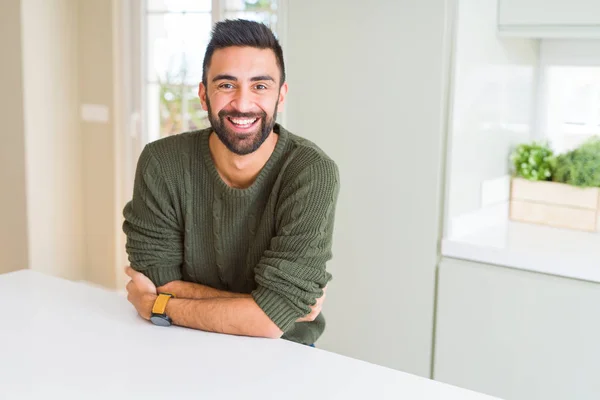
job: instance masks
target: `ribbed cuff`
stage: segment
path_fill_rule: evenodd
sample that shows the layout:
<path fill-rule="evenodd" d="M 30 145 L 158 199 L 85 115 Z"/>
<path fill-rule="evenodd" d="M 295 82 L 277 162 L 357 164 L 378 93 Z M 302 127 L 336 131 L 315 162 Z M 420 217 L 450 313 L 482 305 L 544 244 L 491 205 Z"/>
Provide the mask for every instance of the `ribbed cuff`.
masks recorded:
<path fill-rule="evenodd" d="M 182 280 L 182 275 L 180 267 L 156 267 L 154 268 L 150 268 L 140 271 L 145 275 L 154 283 L 156 287 L 160 287 L 172 281 L 177 280 Z"/>
<path fill-rule="evenodd" d="M 251 294 L 258 305 L 273 322 L 278 326 L 281 331 L 286 332 L 300 316 L 299 312 L 288 305 L 284 299 L 278 294 L 263 286 L 260 286 Z"/>

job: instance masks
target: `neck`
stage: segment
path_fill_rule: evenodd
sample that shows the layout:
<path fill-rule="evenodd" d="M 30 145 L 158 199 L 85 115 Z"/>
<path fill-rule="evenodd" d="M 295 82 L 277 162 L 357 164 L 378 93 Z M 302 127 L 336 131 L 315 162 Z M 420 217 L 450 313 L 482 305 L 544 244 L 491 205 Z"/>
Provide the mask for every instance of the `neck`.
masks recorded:
<path fill-rule="evenodd" d="M 278 141 L 279 135 L 271 131 L 270 135 L 260 147 L 254 152 L 250 154 L 241 156 L 231 152 L 219 139 L 216 134 L 211 133 L 209 140 L 209 147 L 216 169 L 223 180 L 229 187 L 244 189 L 252 185 L 272 154 Z"/>

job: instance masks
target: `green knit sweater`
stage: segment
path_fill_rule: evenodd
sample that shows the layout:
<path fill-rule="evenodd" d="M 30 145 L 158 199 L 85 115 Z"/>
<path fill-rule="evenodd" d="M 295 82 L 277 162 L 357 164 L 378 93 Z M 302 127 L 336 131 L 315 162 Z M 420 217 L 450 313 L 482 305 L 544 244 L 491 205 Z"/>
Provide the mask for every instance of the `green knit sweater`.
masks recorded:
<path fill-rule="evenodd" d="M 274 152 L 252 185 L 245 189 L 233 188 L 224 183 L 215 167 L 208 145 L 211 129 L 180 134 L 155 141 L 145 147 L 138 162 L 132 200 L 125 207 L 123 229 L 127 236 L 127 250 L 132 267 L 148 276 L 158 287 L 176 279 L 203 284 L 217 289 L 240 293 L 251 293 L 257 304 L 284 333 L 283 338 L 305 344 L 315 343 L 325 328 L 325 319 L 320 315 L 312 322 L 294 322 L 308 313 L 331 276 L 326 270 L 326 262 L 330 259 L 335 210 L 339 186 L 338 170 L 334 162 L 314 144 L 287 131 L 276 123 L 274 130 L 279 136 Z"/>

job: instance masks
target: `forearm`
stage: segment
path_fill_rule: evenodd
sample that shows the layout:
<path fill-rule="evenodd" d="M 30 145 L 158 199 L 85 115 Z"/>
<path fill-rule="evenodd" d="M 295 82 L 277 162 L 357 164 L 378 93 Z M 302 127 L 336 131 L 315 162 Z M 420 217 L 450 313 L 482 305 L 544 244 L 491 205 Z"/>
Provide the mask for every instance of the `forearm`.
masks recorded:
<path fill-rule="evenodd" d="M 176 298 L 183 299 L 194 299 L 198 300 L 217 299 L 253 299 L 250 294 L 237 293 L 220 290 L 207 286 L 190 282 L 182 281 L 173 281 L 156 289 L 160 293 L 172 293 Z M 309 322 L 314 320 L 320 311 L 320 307 L 318 309 L 314 307 L 310 314 L 301 317 L 296 320 L 296 322 Z"/>
<path fill-rule="evenodd" d="M 173 294 L 176 298 L 185 299 L 203 299 L 226 298 L 251 298 L 251 294 L 246 294 L 223 291 L 205 285 L 178 280 L 169 283 L 157 288 L 157 292 L 165 292 Z"/>
<path fill-rule="evenodd" d="M 193 299 L 173 298 L 167 303 L 166 313 L 172 320 L 175 325 L 211 332 L 248 336 L 274 338 L 280 338 L 283 332 L 278 328 L 249 295 L 247 298 L 216 298 L 199 300 Z"/>

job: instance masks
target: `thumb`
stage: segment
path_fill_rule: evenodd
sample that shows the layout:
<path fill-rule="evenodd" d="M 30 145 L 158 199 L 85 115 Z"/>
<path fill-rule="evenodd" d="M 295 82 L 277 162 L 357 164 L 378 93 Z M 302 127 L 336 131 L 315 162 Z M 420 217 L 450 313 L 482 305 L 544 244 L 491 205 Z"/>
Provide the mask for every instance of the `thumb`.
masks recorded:
<path fill-rule="evenodd" d="M 125 272 L 129 277 L 133 279 L 136 273 L 136 271 L 130 266 L 126 266 L 124 270 L 125 270 Z"/>

